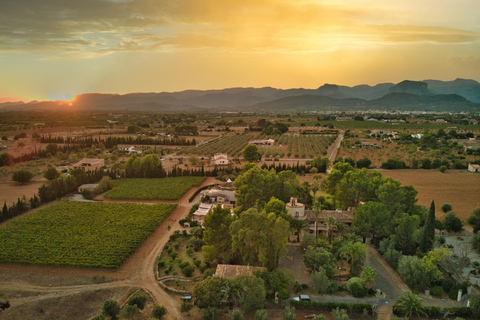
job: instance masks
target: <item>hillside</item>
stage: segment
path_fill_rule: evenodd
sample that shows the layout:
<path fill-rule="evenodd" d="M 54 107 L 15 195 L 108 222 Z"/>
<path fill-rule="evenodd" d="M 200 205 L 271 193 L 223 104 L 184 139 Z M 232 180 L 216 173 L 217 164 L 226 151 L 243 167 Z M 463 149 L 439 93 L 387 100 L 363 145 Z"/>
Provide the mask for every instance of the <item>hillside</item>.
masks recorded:
<path fill-rule="evenodd" d="M 457 79 L 447 82 L 436 80 L 414 81 L 406 80 L 397 84 L 389 83 L 382 83 L 374 86 L 360 85 L 351 87 L 332 84 L 325 84 L 315 89 L 296 88 L 292 89 L 278 89 L 270 87 L 258 88 L 232 88 L 217 90 L 188 90 L 177 92 L 113 94 L 87 93 L 76 96 L 70 106 L 68 101 L 33 101 L 26 103 L 21 102 L 0 104 L 0 110 L 48 110 L 69 108 L 75 110 L 98 110 L 119 111 L 128 110 L 151 111 L 191 111 L 195 112 L 214 111 L 288 112 L 334 110 L 363 110 L 373 108 L 380 110 L 402 109 L 400 110 L 451 111 L 459 112 L 480 110 L 480 83 L 474 80 Z"/>

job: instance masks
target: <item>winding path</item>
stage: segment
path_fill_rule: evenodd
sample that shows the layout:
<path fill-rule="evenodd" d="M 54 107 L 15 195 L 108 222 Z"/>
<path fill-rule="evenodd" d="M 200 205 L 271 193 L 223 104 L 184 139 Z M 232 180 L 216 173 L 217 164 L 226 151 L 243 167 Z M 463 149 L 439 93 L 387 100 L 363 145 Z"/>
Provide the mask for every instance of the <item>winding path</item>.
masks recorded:
<path fill-rule="evenodd" d="M 179 310 L 180 299 L 166 293 L 159 285 L 156 279 L 155 270 L 156 259 L 173 232 L 181 228 L 177 221 L 186 216 L 193 203 L 189 203 L 189 199 L 197 189 L 203 186 L 220 182 L 214 178 L 209 177 L 198 187 L 191 189 L 176 202 L 178 206 L 156 230 L 117 271 L 93 269 L 33 266 L 6 264 L 0 264 L 0 271 L 32 272 L 47 274 L 61 274 L 83 276 L 105 276 L 112 279 L 118 279 L 111 282 L 96 284 L 61 286 L 44 286 L 34 285 L 21 280 L 12 280 L 1 284 L 1 289 L 7 291 L 18 291 L 36 293 L 35 295 L 24 297 L 10 301 L 13 309 L 27 303 L 50 298 L 67 296 L 84 292 L 103 289 L 130 287 L 143 289 L 149 293 L 157 305 L 163 305 L 169 310 L 166 319 L 182 318 Z M 0 314 L 0 320 L 4 316 L 8 316 L 8 309 Z M 153 201 L 157 203 L 163 201 Z"/>

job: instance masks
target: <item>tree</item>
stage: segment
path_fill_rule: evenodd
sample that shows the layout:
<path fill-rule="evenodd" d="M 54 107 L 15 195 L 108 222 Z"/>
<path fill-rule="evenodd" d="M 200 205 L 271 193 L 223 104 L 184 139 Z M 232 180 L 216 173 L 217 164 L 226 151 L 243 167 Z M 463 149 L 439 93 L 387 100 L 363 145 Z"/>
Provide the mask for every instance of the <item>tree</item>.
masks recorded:
<path fill-rule="evenodd" d="M 244 149 L 242 153 L 244 160 L 249 162 L 253 162 L 259 160 L 260 160 L 261 156 L 256 145 L 252 144 L 248 144 Z"/>
<path fill-rule="evenodd" d="M 140 310 L 143 310 L 145 306 L 148 299 L 147 298 L 145 295 L 138 293 L 129 298 L 127 302 L 128 305 L 137 305 Z"/>
<path fill-rule="evenodd" d="M 467 222 L 471 225 L 473 226 L 474 232 L 475 233 L 477 233 L 480 229 L 480 207 L 479 207 L 475 209 L 474 210 L 467 219 Z"/>
<path fill-rule="evenodd" d="M 152 311 L 151 316 L 156 319 L 162 319 L 168 312 L 168 310 L 163 306 L 154 306 L 154 307 Z"/>
<path fill-rule="evenodd" d="M 102 313 L 107 316 L 108 316 L 112 319 L 117 319 L 117 315 L 119 314 L 120 310 L 120 306 L 117 301 L 113 300 L 114 299 L 109 299 L 104 302 L 102 309 Z"/>
<path fill-rule="evenodd" d="M 313 283 L 313 287 L 317 292 L 318 293 L 326 293 L 329 286 L 331 282 L 328 278 L 328 277 L 324 268 L 320 267 L 319 266 L 318 271 L 314 271 L 311 275 L 312 283 Z"/>
<path fill-rule="evenodd" d="M 268 320 L 268 314 L 267 310 L 263 309 L 259 310 L 258 309 L 255 313 L 254 320 Z"/>
<path fill-rule="evenodd" d="M 396 220 L 397 226 L 395 229 L 395 249 L 401 252 L 406 255 L 413 255 L 416 251 L 416 246 L 415 239 L 414 235 L 419 226 L 420 220 L 419 216 L 409 216 L 408 214 L 404 213 Z"/>
<path fill-rule="evenodd" d="M 444 222 L 445 228 L 448 232 L 452 232 L 457 233 L 462 231 L 463 229 L 463 224 L 461 220 L 452 212 L 448 212 L 445 216 Z"/>
<path fill-rule="evenodd" d="M 399 298 L 396 302 L 394 308 L 401 312 L 405 313 L 405 319 L 411 318 L 412 314 L 416 314 L 419 318 L 422 316 L 428 316 L 424 311 L 423 304 L 422 306 L 423 300 L 419 296 L 411 293 L 407 293 L 407 294 Z"/>
<path fill-rule="evenodd" d="M 345 241 L 343 245 L 340 250 L 346 260 L 350 265 L 351 270 L 351 274 L 355 275 L 359 273 L 360 268 L 366 258 L 366 245 L 359 242 Z"/>
<path fill-rule="evenodd" d="M 229 317 L 230 320 L 244 320 L 244 317 L 242 313 L 238 310 L 234 310 L 234 312 L 233 310 Z"/>
<path fill-rule="evenodd" d="M 332 313 L 334 320 L 349 320 L 347 313 L 345 309 L 340 309 L 338 306 L 337 308 L 332 310 Z"/>
<path fill-rule="evenodd" d="M 365 284 L 365 279 L 356 277 L 353 277 L 348 280 L 347 285 L 347 291 L 353 296 L 357 298 L 362 298 L 366 296 L 368 292 L 368 290 Z"/>
<path fill-rule="evenodd" d="M 215 307 L 210 307 L 206 308 L 203 308 L 201 311 L 201 316 L 203 320 L 217 320 L 217 308 Z"/>
<path fill-rule="evenodd" d="M 274 212 L 277 217 L 282 216 L 280 217 L 285 217 L 287 213 L 286 207 L 284 202 L 274 197 L 272 197 L 264 207 L 264 211 L 268 214 Z"/>
<path fill-rule="evenodd" d="M 319 171 L 317 172 L 325 173 L 330 163 L 330 161 L 328 157 L 327 157 L 318 156 L 314 158 L 312 162 L 312 167 L 314 167 Z"/>
<path fill-rule="evenodd" d="M 424 253 L 426 253 L 432 250 L 435 240 L 435 204 L 433 200 L 432 200 L 427 220 L 424 227 L 422 231 L 422 238 L 420 244 L 420 250 Z M 443 206 L 442 209 L 443 211 Z"/>
<path fill-rule="evenodd" d="M 234 252 L 237 251 L 240 255 L 244 264 L 267 267 L 267 269 L 272 270 L 278 266 L 279 259 L 286 253 L 285 246 L 288 242 L 289 230 L 289 223 L 281 217 L 276 217 L 275 213 L 269 213 L 259 212 L 253 208 L 241 213 L 240 218 L 233 222 L 230 227 L 230 234 L 232 237 L 232 248 Z"/>
<path fill-rule="evenodd" d="M 192 154 L 188 159 L 190 163 L 194 166 L 198 164 L 199 160 L 199 159 L 196 155 Z"/>
<path fill-rule="evenodd" d="M 264 281 L 261 279 L 253 275 L 242 275 L 234 278 L 232 285 L 235 289 L 236 294 L 237 292 L 239 305 L 245 313 L 252 313 L 264 307 L 266 294 Z"/>
<path fill-rule="evenodd" d="M 472 313 L 476 319 L 480 319 L 480 295 L 477 295 L 470 299 L 470 306 Z"/>
<path fill-rule="evenodd" d="M 371 161 L 371 160 L 366 157 L 363 158 L 358 160 L 356 163 L 357 168 L 369 168 L 372 162 Z"/>
<path fill-rule="evenodd" d="M 331 274 L 335 266 L 335 262 L 334 255 L 330 252 L 323 248 L 314 247 L 310 245 L 306 250 L 304 257 L 304 263 L 307 268 L 310 268 L 315 271 L 319 271 L 322 267 L 326 272 L 327 274 Z"/>
<path fill-rule="evenodd" d="M 284 320 L 295 320 L 297 319 L 295 309 L 294 307 L 286 306 L 284 310 L 283 319 Z"/>
<path fill-rule="evenodd" d="M 399 259 L 398 268 L 398 272 L 400 276 L 405 282 L 408 286 L 414 289 L 420 290 L 424 290 L 430 286 L 430 279 L 428 278 L 427 271 L 423 270 L 421 261 L 418 257 L 414 256 L 403 256 Z"/>
<path fill-rule="evenodd" d="M 353 224 L 355 233 L 361 236 L 366 237 L 371 234 L 374 239 L 377 236 L 382 236 L 387 234 L 388 230 L 389 223 L 391 219 L 390 213 L 385 205 L 379 202 L 374 202 L 370 201 L 358 207 L 355 213 L 352 224 Z"/>
<path fill-rule="evenodd" d="M 21 170 L 14 171 L 12 175 L 12 180 L 24 184 L 30 181 L 33 177 L 33 173 L 25 169 L 19 169 Z"/>
<path fill-rule="evenodd" d="M 365 280 L 365 286 L 370 289 L 375 282 L 376 273 L 375 269 L 369 266 L 368 266 L 364 268 L 363 269 L 361 273 L 361 278 Z"/>
<path fill-rule="evenodd" d="M 228 262 L 232 254 L 232 239 L 229 232 L 230 226 L 233 221 L 229 207 L 224 209 L 220 205 L 218 205 L 205 216 L 203 224 L 204 229 L 203 236 L 203 240 L 205 244 L 202 249 L 204 261 L 209 263 L 216 259 L 221 263 Z"/>
<path fill-rule="evenodd" d="M 193 292 L 195 299 L 195 304 L 200 308 L 219 307 L 223 298 L 224 294 L 222 291 L 222 287 L 224 280 L 217 277 L 212 277 L 210 276 L 195 285 Z"/>
<path fill-rule="evenodd" d="M 446 203 L 442 205 L 441 210 L 445 213 L 452 211 L 453 207 L 450 204 Z"/>
<path fill-rule="evenodd" d="M 333 216 L 329 216 L 326 223 L 327 225 L 327 235 L 329 243 L 332 243 L 334 230 L 335 230 L 337 223 L 334 217 Z"/>
<path fill-rule="evenodd" d="M 139 309 L 137 305 L 136 304 L 132 305 L 128 305 L 128 304 L 124 306 L 120 313 L 122 317 L 123 318 L 130 319 L 138 315 L 139 311 Z"/>
<path fill-rule="evenodd" d="M 46 179 L 50 181 L 51 180 L 58 178 L 60 175 L 60 173 L 55 168 L 50 165 L 49 164 L 47 170 L 44 171 L 43 176 Z"/>

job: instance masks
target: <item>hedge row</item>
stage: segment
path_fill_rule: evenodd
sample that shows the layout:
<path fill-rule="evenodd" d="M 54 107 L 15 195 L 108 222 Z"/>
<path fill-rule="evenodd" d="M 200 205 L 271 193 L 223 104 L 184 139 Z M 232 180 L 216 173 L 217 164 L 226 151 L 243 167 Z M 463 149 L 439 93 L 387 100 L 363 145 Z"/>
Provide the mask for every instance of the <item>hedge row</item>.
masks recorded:
<path fill-rule="evenodd" d="M 193 194 L 189 199 L 189 202 L 192 202 L 194 199 L 200 192 L 209 188 L 216 185 L 216 184 L 212 185 L 207 185 L 200 188 L 196 190 Z"/>
<path fill-rule="evenodd" d="M 453 315 L 457 317 L 471 317 L 474 315 L 473 314 L 470 307 L 445 307 L 445 308 L 430 306 L 426 306 L 422 309 L 427 315 L 429 317 L 442 316 L 448 311 L 450 315 Z M 396 305 L 394 305 L 393 310 L 393 314 L 396 316 L 405 316 L 405 313 L 404 313 L 399 310 L 398 310 Z"/>
<path fill-rule="evenodd" d="M 348 303 L 326 302 L 302 301 L 290 300 L 291 305 L 298 309 L 310 309 L 322 311 L 330 311 L 337 308 L 344 309 L 348 310 L 349 313 L 356 313 L 361 314 L 364 312 L 365 308 L 371 316 L 373 314 L 372 305 L 367 303 Z"/>

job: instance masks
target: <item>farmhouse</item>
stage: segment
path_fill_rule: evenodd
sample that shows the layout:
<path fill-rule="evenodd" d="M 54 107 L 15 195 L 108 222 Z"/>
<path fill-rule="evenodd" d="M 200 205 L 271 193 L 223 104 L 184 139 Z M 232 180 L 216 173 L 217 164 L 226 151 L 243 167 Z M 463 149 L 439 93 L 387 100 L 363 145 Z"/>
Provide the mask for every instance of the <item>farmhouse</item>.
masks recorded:
<path fill-rule="evenodd" d="M 476 173 L 480 173 L 480 165 L 476 164 L 473 164 L 469 163 L 468 166 L 468 171 L 471 172 Z"/>
<path fill-rule="evenodd" d="M 228 154 L 218 153 L 214 155 L 212 159 L 212 165 L 228 165 L 229 163 Z"/>
<path fill-rule="evenodd" d="M 250 144 L 254 144 L 258 146 L 273 146 L 275 142 L 275 140 L 273 139 L 269 139 L 265 140 L 253 140 L 248 143 Z"/>
<path fill-rule="evenodd" d="M 257 267 L 241 265 L 234 265 L 218 264 L 215 272 L 215 276 L 218 277 L 228 279 L 232 279 L 238 276 L 243 275 L 252 275 L 257 271 L 264 271 L 267 269 L 264 267 Z"/>
<path fill-rule="evenodd" d="M 74 164 L 73 163 L 73 168 L 76 169 L 82 169 L 85 171 L 92 171 L 98 169 L 99 169 L 105 165 L 104 159 L 90 158 L 84 158 L 78 162 Z"/>
<path fill-rule="evenodd" d="M 299 238 L 302 239 L 306 232 L 307 232 L 313 235 L 316 231 L 318 235 L 322 234 L 326 235 L 328 230 L 327 220 L 331 217 L 333 217 L 337 223 L 343 223 L 347 228 L 351 227 L 353 220 L 353 212 L 349 210 L 348 211 L 344 211 L 340 209 L 334 210 L 323 210 L 317 217 L 312 210 L 305 210 L 305 205 L 298 202 L 296 198 L 291 198 L 290 202 L 286 204 L 286 208 L 289 215 L 296 219 L 303 220 L 307 221 L 308 227 L 308 231 L 302 230 Z M 293 234 L 298 237 L 300 235 L 296 232 Z"/>
<path fill-rule="evenodd" d="M 138 149 L 137 149 L 133 146 L 129 146 L 131 147 L 127 147 L 120 149 L 127 152 L 128 152 L 128 154 L 136 153 L 137 154 L 142 154 L 142 151 Z"/>
<path fill-rule="evenodd" d="M 201 224 L 206 214 L 212 210 L 216 206 L 220 204 L 222 208 L 228 208 L 232 209 L 235 208 L 236 200 L 234 193 L 235 189 L 232 184 L 230 178 L 226 183 L 210 189 L 202 191 L 201 194 L 203 199 L 198 208 L 193 214 L 193 219 Z"/>

